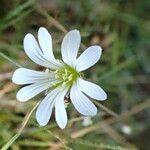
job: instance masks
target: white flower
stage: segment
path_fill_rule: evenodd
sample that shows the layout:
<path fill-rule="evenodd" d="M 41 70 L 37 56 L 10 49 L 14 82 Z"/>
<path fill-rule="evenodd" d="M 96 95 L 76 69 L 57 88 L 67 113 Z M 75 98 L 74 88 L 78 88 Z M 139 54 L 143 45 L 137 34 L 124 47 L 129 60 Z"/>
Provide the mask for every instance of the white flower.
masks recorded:
<path fill-rule="evenodd" d="M 13 82 L 20 85 L 27 85 L 18 91 L 16 98 L 20 101 L 26 101 L 32 98 L 45 90 L 47 94 L 36 110 L 36 118 L 38 122 L 41 126 L 45 126 L 48 122 L 51 116 L 53 108 L 55 108 L 55 118 L 57 123 L 61 128 L 65 128 L 67 121 L 67 116 L 64 99 L 66 95 L 70 97 L 71 101 L 76 109 L 82 114 L 88 116 L 92 116 L 97 113 L 97 109 L 94 104 L 90 101 L 89 97 L 101 101 L 106 99 L 107 97 L 106 93 L 97 85 L 85 80 L 83 80 L 80 72 L 85 70 L 94 65 L 99 59 L 102 51 L 100 46 L 92 46 L 88 48 L 77 58 L 77 55 L 81 40 L 80 32 L 77 30 L 73 30 L 67 33 L 62 42 L 61 49 L 62 59 L 63 61 L 55 59 L 52 48 L 52 39 L 46 28 L 41 27 L 38 32 L 38 39 L 39 45 L 33 35 L 29 33 L 25 36 L 24 41 L 24 49 L 29 58 L 36 63 L 47 68 L 45 72 L 37 71 L 29 70 L 31 69 L 21 68 L 17 69 L 14 73 L 12 79 Z"/>

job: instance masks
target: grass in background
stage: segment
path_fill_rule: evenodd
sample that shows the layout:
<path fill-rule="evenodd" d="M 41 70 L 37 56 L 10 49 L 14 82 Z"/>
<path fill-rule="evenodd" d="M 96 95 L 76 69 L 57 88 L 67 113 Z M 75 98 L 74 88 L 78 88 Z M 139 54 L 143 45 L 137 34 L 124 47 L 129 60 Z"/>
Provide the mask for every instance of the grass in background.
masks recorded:
<path fill-rule="evenodd" d="M 9 2 L 2 0 L 0 7 L 0 95 L 0 147 L 4 146 L 11 139 L 15 136 L 16 140 L 11 146 L 11 150 L 26 149 L 32 150 L 50 149 L 52 150 L 57 149 L 93 150 L 100 149 L 130 149 L 132 148 L 145 150 L 149 148 L 149 141 L 150 136 L 148 132 L 150 128 L 149 120 L 150 114 L 148 109 L 150 105 L 149 98 L 149 80 L 148 76 L 150 72 L 148 51 L 150 47 L 149 42 L 150 23 L 148 20 L 149 0 L 132 1 L 118 0 L 113 1 L 105 0 L 90 0 L 85 2 L 84 0 L 77 0 L 74 2 L 70 0 L 58 0 L 54 1 L 42 0 L 37 1 L 33 0 L 24 1 L 18 0 L 13 0 Z M 24 118 L 30 112 L 37 102 L 43 98 L 42 96 L 37 97 L 28 102 L 24 103 L 17 102 L 15 95 L 19 87 L 11 83 L 12 72 L 20 65 L 25 67 L 40 70 L 44 69 L 29 61 L 23 50 L 22 43 L 25 34 L 29 32 L 36 33 L 40 26 L 46 27 L 53 36 L 55 53 L 59 58 L 60 50 L 60 43 L 65 33 L 70 30 L 76 28 L 80 30 L 82 35 L 82 42 L 81 51 L 90 45 L 99 44 L 103 47 L 103 54 L 101 59 L 95 67 L 91 68 L 85 76 L 96 83 L 103 87 L 108 94 L 108 100 L 101 103 L 96 103 L 99 108 L 99 112 L 96 116 L 92 118 L 93 124 L 88 127 L 82 127 L 83 116 L 77 113 L 70 103 L 68 110 L 69 122 L 67 128 L 63 131 L 56 126 L 53 115 L 48 125 L 42 128 L 38 126 L 33 113 L 26 126 L 21 133 L 19 129 Z M 124 125 L 128 125 L 132 130 L 131 134 L 125 134 L 122 130 Z"/>

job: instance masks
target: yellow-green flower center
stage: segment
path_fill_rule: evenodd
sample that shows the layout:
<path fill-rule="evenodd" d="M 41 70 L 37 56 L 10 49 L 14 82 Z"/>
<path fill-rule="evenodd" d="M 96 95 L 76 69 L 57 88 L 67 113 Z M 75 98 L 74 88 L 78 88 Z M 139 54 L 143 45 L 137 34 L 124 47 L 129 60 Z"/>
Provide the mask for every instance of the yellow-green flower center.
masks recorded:
<path fill-rule="evenodd" d="M 55 85 L 58 86 L 61 84 L 63 86 L 69 86 L 69 87 L 73 84 L 74 80 L 75 82 L 77 78 L 80 77 L 80 73 L 79 73 L 74 69 L 67 65 L 65 65 L 63 66 L 54 72 L 55 76 L 55 79 L 59 81 L 61 81 L 57 84 Z"/>

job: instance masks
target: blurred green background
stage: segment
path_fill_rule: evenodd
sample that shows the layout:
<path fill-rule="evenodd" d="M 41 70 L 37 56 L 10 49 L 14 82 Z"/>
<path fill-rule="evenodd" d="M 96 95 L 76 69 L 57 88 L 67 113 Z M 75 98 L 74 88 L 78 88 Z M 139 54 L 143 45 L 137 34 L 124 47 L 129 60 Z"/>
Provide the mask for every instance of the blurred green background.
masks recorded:
<path fill-rule="evenodd" d="M 69 120 L 68 126 L 63 130 L 59 129 L 55 123 L 54 115 L 47 126 L 42 128 L 38 126 L 33 113 L 22 133 L 10 147 L 13 150 L 49 150 L 66 149 L 81 150 L 130 149 L 134 149 L 149 150 L 150 144 L 150 109 L 149 111 L 150 104 L 149 97 L 150 85 L 148 76 L 150 72 L 149 56 L 150 42 L 149 44 L 150 34 L 150 23 L 149 19 L 150 7 L 150 0 L 78 0 L 74 1 L 70 0 L 7 0 L 1 0 L 0 3 L 0 147 L 4 146 L 18 131 L 24 117 L 34 106 L 37 101 L 42 99 L 43 95 L 38 96 L 30 101 L 25 103 L 16 102 L 16 92 L 21 87 L 12 84 L 11 77 L 18 64 L 25 67 L 40 70 L 44 69 L 31 62 L 24 52 L 22 42 L 26 33 L 31 32 L 36 36 L 39 27 L 43 26 L 47 28 L 53 37 L 53 45 L 56 57 L 60 57 L 60 45 L 64 35 L 68 31 L 75 28 L 81 31 L 82 38 L 82 42 L 85 46 L 81 46 L 80 53 L 87 47 L 91 45 L 98 44 L 102 46 L 103 52 L 101 59 L 98 63 L 84 74 L 86 78 L 100 85 L 108 93 L 108 100 L 101 103 L 102 105 L 97 105 L 99 112 L 95 117 L 91 118 L 92 124 L 88 126 L 82 125 L 85 118 L 76 111 L 70 103 L 67 109 Z M 104 110 L 103 105 L 119 115 L 116 117 Z"/>

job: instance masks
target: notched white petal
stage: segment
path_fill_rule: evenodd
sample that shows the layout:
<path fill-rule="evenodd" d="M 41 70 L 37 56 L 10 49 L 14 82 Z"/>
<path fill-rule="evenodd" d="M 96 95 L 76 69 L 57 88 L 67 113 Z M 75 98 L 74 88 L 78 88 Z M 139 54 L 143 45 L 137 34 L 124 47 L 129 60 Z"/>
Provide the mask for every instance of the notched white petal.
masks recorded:
<path fill-rule="evenodd" d="M 78 84 L 77 82 L 79 89 L 80 87 L 80 90 L 90 97 L 94 99 L 102 101 L 107 99 L 107 95 L 103 89 L 97 85 L 88 81 L 82 80 L 84 79 L 79 78 L 78 80 Z"/>
<path fill-rule="evenodd" d="M 42 66 L 53 69 L 57 69 L 58 68 L 58 64 L 54 63 L 56 62 L 51 62 L 51 60 L 48 60 L 47 57 L 46 58 L 39 46 L 36 40 L 32 34 L 29 33 L 25 36 L 23 44 L 24 45 L 24 49 L 29 58 L 36 63 Z"/>
<path fill-rule="evenodd" d="M 68 118 L 67 120 L 67 116 L 64 100 L 64 98 L 67 92 L 67 90 L 65 90 L 63 91 L 57 95 L 55 105 L 55 117 L 56 121 L 60 128 L 64 129 L 66 126 L 67 122 Z"/>
<path fill-rule="evenodd" d="M 32 98 L 40 93 L 44 91 L 52 86 L 48 81 L 42 81 L 44 82 L 35 83 L 24 87 L 19 90 L 16 96 L 19 101 L 26 101 Z"/>
<path fill-rule="evenodd" d="M 81 71 L 85 70 L 91 67 L 96 63 L 97 63 L 97 62 L 100 58 L 102 50 L 100 46 L 92 46 L 88 48 L 78 57 L 78 58 L 76 62 L 76 70 L 80 72 Z"/>
<path fill-rule="evenodd" d="M 38 107 L 36 113 L 36 119 L 40 126 L 44 126 L 47 125 L 48 121 L 49 122 L 53 109 L 55 102 L 55 98 L 57 94 L 57 90 L 54 90 L 50 92 L 42 101 Z"/>
<path fill-rule="evenodd" d="M 46 28 L 42 27 L 40 27 L 38 33 L 38 37 L 39 43 L 44 55 L 47 59 L 52 61 L 56 61 L 54 57 L 53 51 L 52 48 L 52 38 L 50 34 Z"/>
<path fill-rule="evenodd" d="M 79 48 L 80 47 L 81 39 L 80 33 L 79 31 L 75 29 L 76 30 L 73 30 L 67 33 L 64 38 L 62 42 L 61 49 L 62 57 L 64 62 L 73 67 L 75 64 L 75 62 Z"/>
<path fill-rule="evenodd" d="M 41 80 L 45 80 L 53 76 L 49 73 L 44 72 L 36 71 L 29 69 L 24 68 L 20 68 L 16 70 L 15 71 L 12 77 L 12 81 L 16 84 L 22 85 L 25 84 L 29 84 L 33 83 L 38 82 Z"/>
<path fill-rule="evenodd" d="M 88 116 L 92 116 L 96 115 L 97 111 L 97 109 L 95 105 L 88 99 L 90 98 L 88 98 L 80 91 L 78 86 L 75 84 L 74 84 L 71 89 L 71 93 L 70 94 L 71 100 L 76 109 L 82 114 Z"/>
<path fill-rule="evenodd" d="M 24 49 L 29 58 L 34 61 L 34 62 L 38 64 L 46 66 L 45 65 L 44 61 L 43 64 L 39 64 L 42 63 L 41 54 L 42 56 L 42 51 L 40 49 L 36 40 L 32 34 L 28 33 L 24 38 L 24 43 L 23 41 Z"/>

